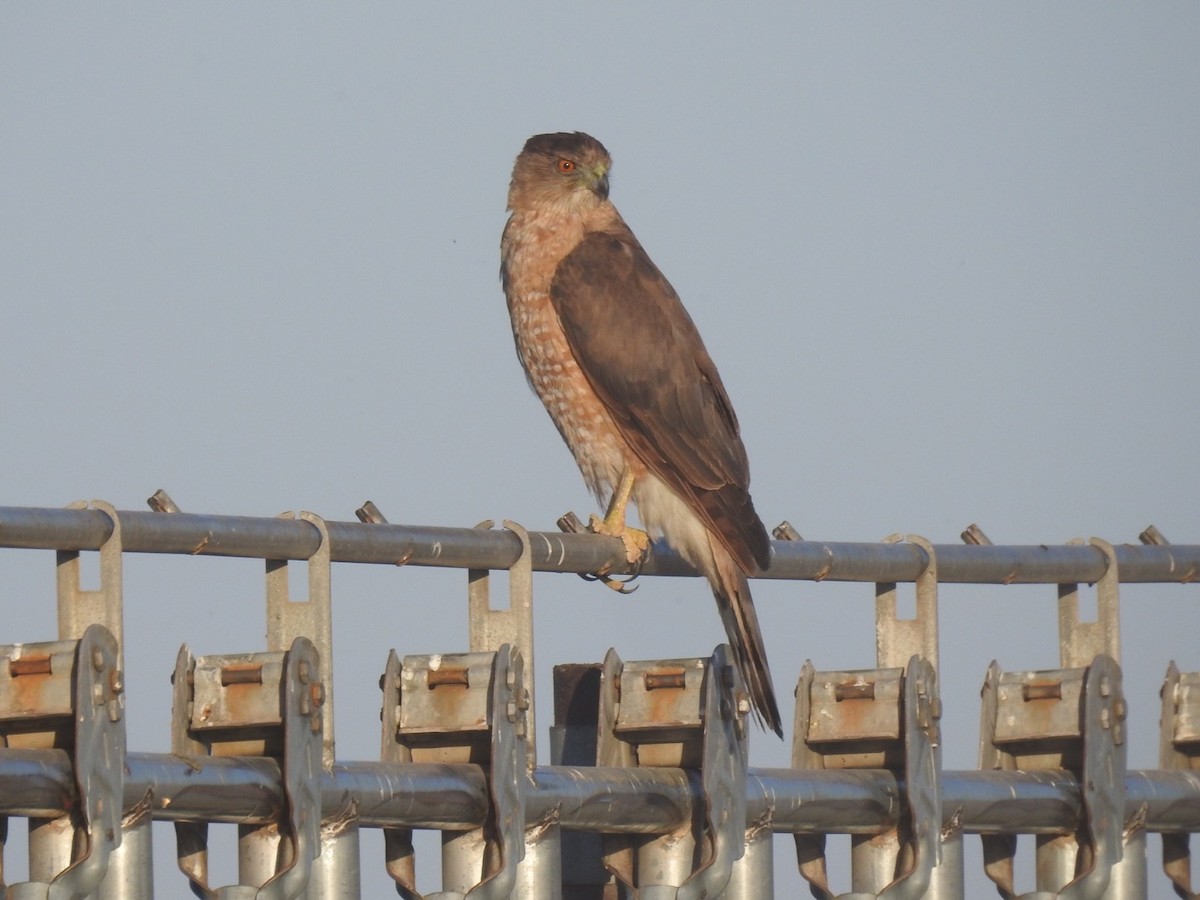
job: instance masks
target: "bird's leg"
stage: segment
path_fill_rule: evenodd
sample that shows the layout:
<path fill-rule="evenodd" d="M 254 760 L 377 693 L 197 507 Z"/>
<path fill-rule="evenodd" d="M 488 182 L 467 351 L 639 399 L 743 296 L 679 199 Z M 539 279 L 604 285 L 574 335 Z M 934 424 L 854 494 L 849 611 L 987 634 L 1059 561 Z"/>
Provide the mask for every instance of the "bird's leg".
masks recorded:
<path fill-rule="evenodd" d="M 613 494 L 603 520 L 594 515 L 590 517 L 589 530 L 595 533 L 621 538 L 625 548 L 627 562 L 634 563 L 642 559 L 649 547 L 649 537 L 646 532 L 629 526 L 625 521 L 627 507 L 635 480 L 633 472 L 627 468 L 622 474 L 619 484 Z"/>

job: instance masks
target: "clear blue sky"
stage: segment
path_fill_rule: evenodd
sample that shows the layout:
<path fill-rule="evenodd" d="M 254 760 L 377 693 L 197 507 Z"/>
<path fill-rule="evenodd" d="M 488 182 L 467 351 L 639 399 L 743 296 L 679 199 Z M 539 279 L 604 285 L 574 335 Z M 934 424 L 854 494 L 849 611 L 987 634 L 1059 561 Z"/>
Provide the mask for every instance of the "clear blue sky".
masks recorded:
<path fill-rule="evenodd" d="M 1196 543 L 1200 309 L 1200 7 L 1194 4 L 777 4 L 756 9 L 723 4 L 359 5 L 207 4 L 5 5 L 0 22 L 0 462 L 7 475 L 0 505 L 55 506 L 95 496 L 132 509 L 161 486 L 187 511 L 264 516 L 302 507 L 341 520 L 369 497 L 395 522 L 452 525 L 507 518 L 547 530 L 564 510 L 593 510 L 570 457 L 519 372 L 496 274 L 511 160 L 532 132 L 585 129 L 615 156 L 612 197 L 698 321 L 738 410 L 752 465 L 755 500 L 769 527 L 785 517 L 811 540 L 875 540 L 899 530 L 950 543 L 973 521 L 999 543 L 1054 543 L 1093 534 L 1124 543 L 1153 521 L 1172 540 Z M 169 747 L 169 673 L 180 642 L 209 653 L 261 647 L 261 566 L 258 562 L 135 557 L 125 563 L 131 749 Z M 465 576 L 457 572 L 338 567 L 335 577 L 339 757 L 365 760 L 378 755 L 376 679 L 392 646 L 406 654 L 465 647 Z M 539 675 L 558 662 L 599 660 L 610 645 L 628 659 L 706 654 L 723 637 L 708 590 L 696 579 L 648 580 L 628 598 L 566 576 L 536 578 Z M 941 597 L 947 769 L 975 765 L 979 684 L 992 657 L 1013 669 L 1057 666 L 1053 588 L 945 588 Z M 787 698 L 805 657 L 824 669 L 873 666 L 871 586 L 760 583 L 755 590 L 778 689 Z M 1169 658 L 1198 669 L 1196 587 L 1124 590 L 1126 682 L 1133 720 L 1131 766 L 1156 760 L 1157 689 Z M 8 622 L 0 643 L 53 637 L 53 554 L 0 551 L 0 597 Z M 156 833 L 162 894 L 178 893 L 169 828 Z M 384 885 L 378 835 L 364 835 L 364 893 Z M 786 745 L 756 733 L 752 762 L 785 765 Z M 778 885 L 794 893 L 792 841 L 778 841 Z M 437 863 L 425 861 L 421 887 L 436 887 Z M 539 722 L 551 721 L 542 682 Z"/>

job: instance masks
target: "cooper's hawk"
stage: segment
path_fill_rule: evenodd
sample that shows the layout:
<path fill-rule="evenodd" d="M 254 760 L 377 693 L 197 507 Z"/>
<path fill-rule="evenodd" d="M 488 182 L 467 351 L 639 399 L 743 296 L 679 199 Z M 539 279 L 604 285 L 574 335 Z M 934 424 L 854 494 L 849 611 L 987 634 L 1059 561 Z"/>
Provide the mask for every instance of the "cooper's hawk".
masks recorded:
<path fill-rule="evenodd" d="M 762 638 L 746 578 L 769 564 L 771 542 L 750 498 L 748 462 L 735 414 L 715 366 L 680 299 L 608 199 L 610 156 L 599 141 L 583 133 L 554 133 L 531 137 L 516 160 L 508 197 L 509 218 L 501 242 L 501 273 L 518 354 L 529 380 L 573 454 L 589 487 L 602 502 L 611 497 L 604 520 L 592 519 L 593 530 L 622 537 L 631 563 L 647 548 L 647 534 L 625 526 L 626 504 L 633 499 L 648 533 L 661 536 L 708 579 L 755 711 L 772 730 L 783 736 Z"/>

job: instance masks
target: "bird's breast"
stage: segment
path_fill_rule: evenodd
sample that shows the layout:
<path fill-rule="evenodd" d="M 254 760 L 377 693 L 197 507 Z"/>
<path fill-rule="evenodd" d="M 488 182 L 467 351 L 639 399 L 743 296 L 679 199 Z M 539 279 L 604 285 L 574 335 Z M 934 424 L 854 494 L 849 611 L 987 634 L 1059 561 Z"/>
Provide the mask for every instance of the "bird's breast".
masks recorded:
<path fill-rule="evenodd" d="M 601 399 L 596 395 L 572 350 L 548 293 L 558 264 L 579 239 L 579 234 L 565 240 L 561 230 L 547 228 L 544 223 L 509 223 L 502 247 L 506 292 L 517 353 L 533 389 L 542 402 L 574 456 L 589 487 L 599 498 L 620 480 L 621 473 L 628 465 L 639 465 Z"/>

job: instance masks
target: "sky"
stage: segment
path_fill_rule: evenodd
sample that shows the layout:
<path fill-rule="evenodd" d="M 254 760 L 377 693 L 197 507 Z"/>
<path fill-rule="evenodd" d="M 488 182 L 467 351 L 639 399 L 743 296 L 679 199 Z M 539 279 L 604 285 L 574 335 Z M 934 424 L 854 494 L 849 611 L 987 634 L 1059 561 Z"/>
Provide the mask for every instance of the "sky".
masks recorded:
<path fill-rule="evenodd" d="M 899 531 L 950 544 L 974 521 L 997 543 L 1055 543 L 1093 535 L 1129 543 L 1151 522 L 1176 543 L 1200 542 L 1196 476 L 1200 243 L 1200 8 L 1194 4 L 567 4 L 353 4 L 9 4 L 0 9 L 0 417 L 1 506 L 53 507 L 96 497 L 133 510 L 162 487 L 188 512 L 264 516 L 301 508 L 344 521 L 368 498 L 394 523 L 459 526 L 506 518 L 545 531 L 568 509 L 585 517 L 596 505 L 517 365 L 497 273 L 510 165 L 530 134 L 583 129 L 613 154 L 612 198 L 695 318 L 737 409 L 752 467 L 754 500 L 769 529 L 785 518 L 808 540 L 874 541 Z M 261 649 L 262 565 L 256 561 L 137 556 L 124 563 L 129 748 L 160 753 L 169 748 L 170 671 L 181 642 L 201 654 Z M 378 758 L 377 679 L 388 653 L 454 652 L 467 646 L 464 572 L 341 565 L 333 572 L 338 758 Z M 633 596 L 551 574 L 535 576 L 539 727 L 550 722 L 549 672 L 554 663 L 599 661 L 611 645 L 627 660 L 708 655 L 723 636 L 708 590 L 696 579 L 644 579 Z M 941 592 L 941 661 L 946 769 L 977 765 L 979 685 L 992 658 L 1010 670 L 1058 667 L 1053 587 L 944 586 Z M 805 658 L 824 670 L 874 667 L 872 586 L 757 582 L 755 594 L 779 695 L 788 699 Z M 1196 587 L 1168 585 L 1123 588 L 1123 659 L 1131 719 L 1130 766 L 1153 767 L 1157 758 L 1158 689 L 1169 659 L 1198 670 Z M 4 643 L 55 637 L 53 553 L 0 550 L 0 607 L 9 611 Z M 155 826 L 159 894 L 178 893 L 170 827 Z M 379 835 L 363 833 L 364 896 L 386 888 Z M 790 837 L 776 837 L 776 887 L 790 894 L 798 882 Z M 786 766 L 788 745 L 756 732 L 752 765 Z M 980 884 L 978 840 L 967 838 L 968 884 Z M 418 860 L 422 890 L 437 888 L 437 859 Z"/>

